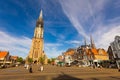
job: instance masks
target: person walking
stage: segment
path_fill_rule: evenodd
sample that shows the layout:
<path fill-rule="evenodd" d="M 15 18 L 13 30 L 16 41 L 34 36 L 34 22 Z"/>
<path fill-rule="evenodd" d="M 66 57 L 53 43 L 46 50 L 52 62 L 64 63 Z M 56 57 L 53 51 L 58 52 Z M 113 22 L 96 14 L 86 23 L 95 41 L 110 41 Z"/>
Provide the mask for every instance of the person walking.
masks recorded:
<path fill-rule="evenodd" d="M 43 64 L 39 63 L 38 66 L 38 71 L 41 71 L 41 73 L 44 69 Z"/>
<path fill-rule="evenodd" d="M 38 63 L 38 71 L 41 71 L 41 63 Z"/>
<path fill-rule="evenodd" d="M 94 63 L 93 64 L 93 69 L 95 69 L 95 67 L 96 67 Z"/>
<path fill-rule="evenodd" d="M 44 69 L 44 68 L 42 64 L 40 67 L 41 73 Z"/>
<path fill-rule="evenodd" d="M 26 69 L 29 69 L 29 64 L 27 64 L 26 67 Z"/>
<path fill-rule="evenodd" d="M 30 73 L 34 72 L 32 70 L 32 64 L 30 64 L 29 67 L 29 73 Z"/>

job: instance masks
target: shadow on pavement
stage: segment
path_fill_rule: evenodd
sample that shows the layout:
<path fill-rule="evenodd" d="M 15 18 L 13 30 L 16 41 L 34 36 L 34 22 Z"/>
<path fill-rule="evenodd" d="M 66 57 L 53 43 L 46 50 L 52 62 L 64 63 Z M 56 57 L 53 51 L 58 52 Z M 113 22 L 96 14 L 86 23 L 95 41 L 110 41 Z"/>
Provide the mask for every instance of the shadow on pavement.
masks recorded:
<path fill-rule="evenodd" d="M 84 80 L 82 79 L 76 78 L 63 73 L 64 72 L 60 72 L 63 74 L 61 74 L 57 77 L 52 79 L 53 80 Z"/>
<path fill-rule="evenodd" d="M 89 80 L 100 80 L 96 78 L 89 78 L 91 79 L 86 79 Z"/>
<path fill-rule="evenodd" d="M 117 80 L 120 80 L 120 78 L 116 77 L 111 76 L 109 77 Z"/>

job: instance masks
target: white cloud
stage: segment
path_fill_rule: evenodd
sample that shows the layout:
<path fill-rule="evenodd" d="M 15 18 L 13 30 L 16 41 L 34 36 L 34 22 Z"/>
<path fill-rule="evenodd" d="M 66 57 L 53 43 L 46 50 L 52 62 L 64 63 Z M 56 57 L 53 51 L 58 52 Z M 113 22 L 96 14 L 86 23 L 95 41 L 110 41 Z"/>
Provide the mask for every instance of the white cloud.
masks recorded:
<path fill-rule="evenodd" d="M 87 38 L 88 41 L 89 39 L 89 35 L 92 34 L 93 38 L 95 41 L 96 46 L 97 44 L 98 49 L 99 47 L 107 49 L 107 48 L 109 45 L 109 43 L 113 41 L 115 36 L 118 35 L 120 35 L 120 31 L 119 18 L 118 16 L 113 18 L 113 19 L 108 20 L 108 22 L 106 25 L 104 21 L 105 21 L 105 13 L 104 11 L 106 6 L 110 6 L 111 7 L 110 5 L 106 5 L 111 1 L 107 0 L 74 0 L 76 1 L 72 0 L 61 0 L 59 1 L 62 7 L 63 11 L 70 21 L 75 28 L 78 32 L 81 35 Z M 116 5 L 118 5 L 117 3 Z M 72 41 L 71 42 L 72 44 Z"/>
<path fill-rule="evenodd" d="M 15 55 L 20 56 L 24 58 L 26 58 L 27 54 L 28 55 L 31 45 L 31 39 L 26 37 L 15 37 L 11 35 L 8 34 L 8 33 L 1 31 L 0 32 L 1 37 L 0 42 L 0 50 L 2 51 L 3 50 L 11 52 L 10 53 L 10 55 Z M 59 43 L 45 43 L 45 51 L 46 55 L 50 58 L 52 57 L 56 57 L 61 54 L 64 50 L 60 50 L 59 47 L 63 45 Z"/>
<path fill-rule="evenodd" d="M 62 45 L 63 44 L 57 43 L 45 43 L 45 47 L 47 48 L 48 47 L 58 47 Z"/>
<path fill-rule="evenodd" d="M 67 1 L 69 0 L 65 1 L 67 0 L 64 0 L 60 1 L 62 8 L 64 12 L 69 19 L 70 21 L 73 25 L 78 31 L 78 32 L 84 36 L 87 36 L 82 26 L 79 21 L 79 14 L 80 16 L 79 12 L 80 14 L 79 9 L 81 7 L 78 7 L 79 3 L 79 1 L 78 0 L 74 1 Z M 82 7 L 82 9 L 83 9 L 83 8 Z"/>
<path fill-rule="evenodd" d="M 49 58 L 57 57 L 58 56 L 62 54 L 62 52 L 66 51 L 64 50 L 59 50 L 58 48 L 50 47 L 49 46 L 49 50 L 48 48 L 45 53 L 46 53 Z"/>
<path fill-rule="evenodd" d="M 102 12 L 106 3 L 109 0 L 59 0 L 60 3 L 65 14 L 68 18 L 72 24 L 78 32 L 81 35 L 89 39 L 89 32 L 87 31 L 92 31 L 91 34 L 92 34 L 94 39 L 95 39 L 95 43 L 97 46 L 98 47 L 107 48 L 108 44 L 113 41 L 115 36 L 118 35 L 120 35 L 120 26 L 118 25 L 114 25 L 112 24 L 104 26 L 103 22 L 102 22 L 104 18 L 104 14 Z M 10 54 L 17 55 L 19 55 L 25 57 L 28 55 L 30 47 L 31 47 L 31 39 L 26 37 L 15 37 L 8 34 L 2 31 L 0 31 L 0 37 L 1 35 L 0 44 L 0 50 L 9 50 L 10 52 Z M 63 44 L 57 43 L 45 43 L 45 52 L 48 56 L 49 57 L 55 57 L 59 55 L 60 54 L 66 50 L 64 50 L 59 48 L 63 46 Z M 59 36 L 59 40 L 65 40 L 66 36 L 63 36 L 67 33 L 64 33 L 64 35 L 57 35 L 57 32 L 52 30 L 53 31 L 47 31 L 50 33 L 54 36 L 56 37 Z M 71 40 L 73 41 L 65 41 L 66 44 L 70 43 L 71 44 L 79 44 L 82 42 L 75 40 Z M 110 22 L 115 22 L 120 18 L 118 17 L 117 17 L 113 19 L 115 20 L 110 20 Z M 83 23 L 87 23 L 90 22 L 90 27 L 83 25 Z M 25 6 L 25 5 L 20 4 L 16 2 L 20 7 L 24 8 Z M 27 10 L 26 9 L 25 7 L 25 11 L 27 16 L 29 16 L 31 15 L 26 12 Z M 33 19 L 33 17 L 29 17 L 32 19 Z M 61 42 L 63 41 L 59 41 L 57 42 Z M 31 21 L 35 22 L 34 20 Z M 92 30 L 95 29 L 95 31 Z M 52 10 L 51 11 L 52 13 Z"/>
<path fill-rule="evenodd" d="M 65 43 L 70 44 L 80 44 L 81 42 L 77 40 L 72 40 L 70 41 L 65 41 Z"/>
<path fill-rule="evenodd" d="M 114 7 L 119 9 L 120 7 L 120 1 L 118 0 L 116 0 L 114 4 L 112 4 L 116 6 Z"/>
<path fill-rule="evenodd" d="M 114 41 L 115 36 L 119 35 L 120 36 L 120 25 L 119 26 L 114 26 L 108 29 L 107 27 L 106 30 L 103 30 L 101 29 L 101 30 L 99 30 L 100 31 L 100 34 L 99 35 L 94 35 L 94 38 L 96 38 L 96 45 L 97 45 L 97 47 L 106 49 L 106 51 L 109 45 L 110 45 L 110 43 Z M 97 36 L 95 37 L 95 36 Z M 97 31 L 96 32 L 97 32 Z M 97 38 L 96 37 L 97 37 Z"/>
<path fill-rule="evenodd" d="M 105 17 L 101 14 L 101 12 L 104 8 L 105 3 L 106 5 L 107 0 L 96 0 L 98 1 L 90 0 L 92 1 L 86 0 L 74 0 L 76 1 L 72 0 L 61 0 L 59 1 L 65 14 L 68 18 L 74 27 L 75 27 L 79 34 L 87 38 L 88 39 L 89 37 L 88 36 L 89 32 L 87 32 L 89 30 L 91 30 L 95 28 L 97 26 L 95 25 L 101 24 L 102 19 L 101 21 L 101 19 Z M 89 26 L 83 26 L 83 23 L 86 23 L 87 25 L 87 22 L 91 22 L 91 26 L 88 27 Z M 87 27 L 87 30 L 86 32 L 85 27 L 86 29 Z"/>
<path fill-rule="evenodd" d="M 9 34 L 5 32 L 1 31 L 0 32 L 1 37 L 0 42 L 0 50 L 3 50 L 11 52 L 10 53 L 10 55 L 17 55 L 25 58 L 28 54 L 29 53 L 29 49 L 31 44 L 31 39 L 30 39 L 26 37 L 16 37 L 12 36 Z"/>
<path fill-rule="evenodd" d="M 116 23 L 117 24 L 120 20 L 120 16 L 118 17 L 116 17 L 108 20 L 109 23 Z"/>
<path fill-rule="evenodd" d="M 59 43 L 45 43 L 45 52 L 49 58 L 56 57 L 62 53 L 63 52 L 65 51 L 58 48 L 63 45 Z"/>

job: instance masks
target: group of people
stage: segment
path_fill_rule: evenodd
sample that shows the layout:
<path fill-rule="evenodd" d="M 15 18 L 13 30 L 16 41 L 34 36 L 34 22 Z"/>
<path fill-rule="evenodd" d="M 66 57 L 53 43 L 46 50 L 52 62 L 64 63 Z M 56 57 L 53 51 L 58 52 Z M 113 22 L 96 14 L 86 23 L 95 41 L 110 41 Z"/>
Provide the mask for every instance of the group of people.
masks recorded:
<path fill-rule="evenodd" d="M 92 64 L 92 66 L 95 70 L 96 67 L 101 69 L 103 67 L 99 64 Z"/>
<path fill-rule="evenodd" d="M 31 73 L 33 72 L 32 65 L 32 64 L 25 64 L 25 66 L 24 67 L 29 70 L 30 74 Z M 45 69 L 44 68 L 42 64 L 37 64 L 38 66 L 38 71 L 42 71 L 41 72 Z"/>

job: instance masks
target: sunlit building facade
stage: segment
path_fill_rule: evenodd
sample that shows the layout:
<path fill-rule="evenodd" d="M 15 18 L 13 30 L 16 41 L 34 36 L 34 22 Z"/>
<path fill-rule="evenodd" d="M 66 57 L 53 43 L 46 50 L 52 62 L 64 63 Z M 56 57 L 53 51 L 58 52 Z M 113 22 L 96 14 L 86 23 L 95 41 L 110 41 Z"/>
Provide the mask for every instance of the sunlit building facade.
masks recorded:
<path fill-rule="evenodd" d="M 110 43 L 110 45 L 108 49 L 109 57 L 110 60 L 112 61 L 116 61 L 118 69 L 120 66 L 120 36 L 116 36 L 114 41 Z"/>
<path fill-rule="evenodd" d="M 89 66 L 95 64 L 97 67 L 98 63 L 102 62 L 100 61 L 109 60 L 107 52 L 103 49 L 99 48 L 97 49 L 93 40 L 91 36 L 90 38 L 91 42 L 90 45 L 87 45 L 85 40 L 85 45 L 83 45 L 77 48 L 77 52 L 75 53 L 79 56 L 78 57 L 77 59 L 82 62 L 83 62 L 85 66 Z"/>

